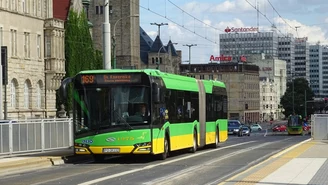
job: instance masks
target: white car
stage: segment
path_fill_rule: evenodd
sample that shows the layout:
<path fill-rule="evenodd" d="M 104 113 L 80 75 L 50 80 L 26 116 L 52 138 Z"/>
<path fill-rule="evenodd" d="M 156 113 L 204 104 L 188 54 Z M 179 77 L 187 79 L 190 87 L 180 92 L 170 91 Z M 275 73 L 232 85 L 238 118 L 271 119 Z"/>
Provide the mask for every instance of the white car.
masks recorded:
<path fill-rule="evenodd" d="M 251 130 L 254 131 L 261 131 L 262 129 L 262 127 L 258 124 L 255 124 L 251 125 Z"/>

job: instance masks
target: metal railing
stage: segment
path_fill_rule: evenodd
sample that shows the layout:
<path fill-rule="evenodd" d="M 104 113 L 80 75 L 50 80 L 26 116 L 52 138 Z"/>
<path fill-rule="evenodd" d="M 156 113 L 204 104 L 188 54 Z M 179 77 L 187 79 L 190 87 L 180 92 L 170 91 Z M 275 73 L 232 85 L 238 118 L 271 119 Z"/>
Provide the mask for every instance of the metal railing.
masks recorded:
<path fill-rule="evenodd" d="M 73 146 L 73 126 L 71 118 L 56 118 L 54 119 L 44 119 L 22 120 L 17 121 L 14 123 L 0 123 L 0 155 L 16 154 L 20 153 L 41 151 L 64 148 L 68 148 Z"/>
<path fill-rule="evenodd" d="M 315 140 L 328 140 L 328 114 L 313 114 L 311 117 L 311 137 Z"/>

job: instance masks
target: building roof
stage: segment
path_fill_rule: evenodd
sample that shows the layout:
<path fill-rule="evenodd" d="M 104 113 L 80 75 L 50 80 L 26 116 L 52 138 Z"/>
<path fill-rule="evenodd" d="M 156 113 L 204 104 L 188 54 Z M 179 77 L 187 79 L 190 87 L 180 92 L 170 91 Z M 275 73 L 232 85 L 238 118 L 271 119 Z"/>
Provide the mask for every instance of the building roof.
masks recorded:
<path fill-rule="evenodd" d="M 154 42 L 142 28 L 140 26 L 140 57 L 142 62 L 146 64 L 148 64 L 148 53 L 150 50 L 150 49 Z"/>
<path fill-rule="evenodd" d="M 157 52 L 163 53 L 167 53 L 166 49 L 167 48 L 163 47 L 163 44 L 159 36 L 158 35 L 155 39 L 155 40 L 151 47 L 150 52 L 154 52 L 159 53 Z"/>
<path fill-rule="evenodd" d="M 67 19 L 68 14 L 70 7 L 70 0 L 55 0 L 57 1 L 53 1 L 53 17 L 59 19 L 66 21 Z"/>
<path fill-rule="evenodd" d="M 178 56 L 178 55 L 174 46 L 174 45 L 170 39 L 166 47 L 165 48 L 168 52 L 169 50 L 169 45 L 171 50 L 171 55 L 174 56 Z"/>

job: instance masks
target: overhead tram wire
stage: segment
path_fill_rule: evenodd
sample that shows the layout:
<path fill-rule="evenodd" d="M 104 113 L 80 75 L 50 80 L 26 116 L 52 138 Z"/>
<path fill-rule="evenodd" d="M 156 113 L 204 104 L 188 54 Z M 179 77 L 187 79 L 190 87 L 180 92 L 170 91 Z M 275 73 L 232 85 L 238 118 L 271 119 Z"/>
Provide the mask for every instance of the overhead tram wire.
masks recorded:
<path fill-rule="evenodd" d="M 259 10 L 258 9 L 257 7 L 253 5 L 247 0 L 245 0 L 248 4 L 261 14 L 262 16 L 266 18 L 268 22 L 272 25 L 274 25 L 274 23 L 264 14 Z M 283 36 L 288 37 L 278 29 L 277 29 Z"/>
<path fill-rule="evenodd" d="M 196 35 L 206 40 L 215 44 L 220 44 L 216 41 L 211 40 L 204 36 L 203 36 L 200 34 L 180 24 L 173 20 L 158 13 L 154 11 L 152 11 L 152 10 L 141 5 L 139 5 L 139 7 L 145 10 L 149 10 L 148 11 L 161 17 L 168 20 L 173 23 Z M 135 4 L 137 5 L 136 2 Z"/>
<path fill-rule="evenodd" d="M 199 21 L 201 23 L 214 29 L 219 31 L 224 32 L 224 30 L 221 30 L 217 28 L 212 26 L 213 25 L 210 25 L 195 17 L 181 8 L 170 0 L 167 1 L 169 2 L 174 6 L 179 9 L 183 12 L 190 16 L 191 17 L 195 20 Z"/>
<path fill-rule="evenodd" d="M 275 8 L 271 2 L 269 1 L 271 0 L 266 0 L 268 1 L 270 5 L 277 14 L 288 26 L 294 30 L 296 29 L 292 27 L 279 13 Z"/>

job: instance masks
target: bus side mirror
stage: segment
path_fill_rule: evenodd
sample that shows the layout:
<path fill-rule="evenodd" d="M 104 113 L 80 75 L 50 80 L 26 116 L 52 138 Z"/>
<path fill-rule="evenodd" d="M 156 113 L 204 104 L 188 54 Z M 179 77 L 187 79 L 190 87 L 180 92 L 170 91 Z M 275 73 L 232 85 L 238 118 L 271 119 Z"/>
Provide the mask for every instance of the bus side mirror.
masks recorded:
<path fill-rule="evenodd" d="M 61 101 L 66 102 L 67 98 L 68 85 L 73 81 L 73 78 L 67 77 L 69 78 L 66 78 L 63 80 L 59 89 L 59 93 Z"/>
<path fill-rule="evenodd" d="M 157 83 L 152 83 L 152 101 L 155 103 L 160 103 L 160 89 Z"/>

